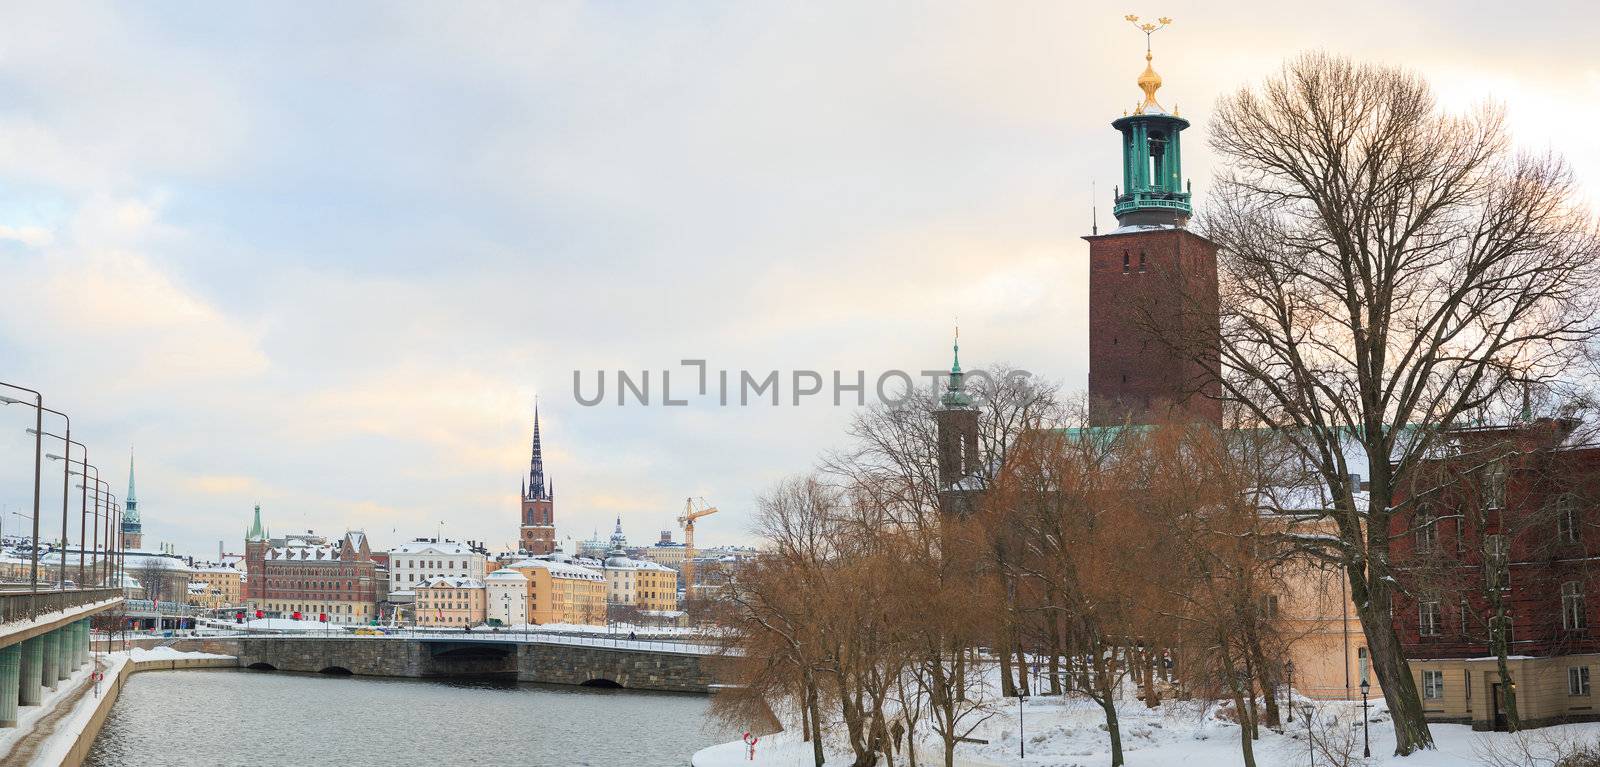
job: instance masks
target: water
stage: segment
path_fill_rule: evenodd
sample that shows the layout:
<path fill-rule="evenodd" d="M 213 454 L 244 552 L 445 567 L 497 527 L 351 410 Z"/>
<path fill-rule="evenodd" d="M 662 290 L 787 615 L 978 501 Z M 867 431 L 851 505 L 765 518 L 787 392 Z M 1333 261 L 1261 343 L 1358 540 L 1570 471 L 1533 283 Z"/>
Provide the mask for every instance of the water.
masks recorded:
<path fill-rule="evenodd" d="M 348 765 L 525 765 L 532 767 L 686 767 L 694 750 L 739 736 L 716 730 L 707 718 L 708 696 L 482 681 L 443 681 L 224 670 L 149 671 L 131 676 L 85 762 L 92 767 L 119 767 L 123 765 L 227 765 L 241 767 L 313 764 Z"/>

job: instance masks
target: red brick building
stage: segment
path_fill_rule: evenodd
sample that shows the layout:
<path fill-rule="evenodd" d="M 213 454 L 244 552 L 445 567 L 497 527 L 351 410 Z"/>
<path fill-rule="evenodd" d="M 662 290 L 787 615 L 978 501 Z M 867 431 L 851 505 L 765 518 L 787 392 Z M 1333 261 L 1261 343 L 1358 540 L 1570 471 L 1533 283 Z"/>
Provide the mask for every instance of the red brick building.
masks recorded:
<path fill-rule="evenodd" d="M 352 624 L 366 623 L 377 618 L 378 604 L 386 595 L 386 575 L 375 560 L 364 532 L 347 532 L 339 541 L 329 541 L 310 532 L 290 535 L 277 539 L 268 538 L 259 527 L 259 506 L 256 511 L 256 522 L 245 543 L 248 574 L 244 589 L 244 598 L 251 608 L 265 612 L 268 617 L 292 617 L 297 612 L 305 619 L 315 620 L 324 614 L 331 623 Z"/>
<path fill-rule="evenodd" d="M 1392 524 L 1393 554 L 1404 581 L 1392 607 L 1395 625 L 1422 692 L 1425 712 L 1434 720 L 1469 722 L 1480 728 L 1504 726 L 1511 691 L 1523 726 L 1600 718 L 1600 704 L 1590 692 L 1590 675 L 1600 673 L 1600 632 L 1594 624 L 1593 604 L 1600 591 L 1600 530 L 1594 502 L 1600 499 L 1600 447 L 1582 436 L 1575 421 L 1544 419 L 1523 425 L 1452 431 L 1444 454 L 1417 467 L 1409 477 Z M 1499 660 L 1502 642 L 1514 690 L 1502 689 Z"/>

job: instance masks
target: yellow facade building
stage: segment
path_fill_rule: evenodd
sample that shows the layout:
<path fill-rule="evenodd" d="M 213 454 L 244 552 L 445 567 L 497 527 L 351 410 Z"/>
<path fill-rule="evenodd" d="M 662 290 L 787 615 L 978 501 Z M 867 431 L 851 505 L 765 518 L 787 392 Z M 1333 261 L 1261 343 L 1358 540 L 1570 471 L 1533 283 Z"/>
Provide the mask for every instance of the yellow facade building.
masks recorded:
<path fill-rule="evenodd" d="M 227 566 L 197 566 L 190 577 L 190 604 L 210 609 L 230 607 L 242 604 L 243 573 L 237 569 Z"/>
<path fill-rule="evenodd" d="M 542 559 L 527 559 L 507 566 L 522 573 L 528 580 L 527 618 L 534 624 L 565 623 L 574 624 L 605 625 L 607 582 L 604 573 L 595 569 L 573 564 Z"/>
<path fill-rule="evenodd" d="M 484 623 L 486 619 L 486 588 L 483 581 L 475 578 L 452 576 L 442 576 L 423 580 L 415 585 L 414 591 L 416 596 L 415 608 L 417 626 L 464 628 Z"/>
<path fill-rule="evenodd" d="M 620 550 L 615 550 L 604 560 L 603 569 L 607 583 L 607 602 L 613 605 L 625 605 L 648 611 L 674 611 L 678 609 L 678 572 L 664 565 L 624 556 Z"/>

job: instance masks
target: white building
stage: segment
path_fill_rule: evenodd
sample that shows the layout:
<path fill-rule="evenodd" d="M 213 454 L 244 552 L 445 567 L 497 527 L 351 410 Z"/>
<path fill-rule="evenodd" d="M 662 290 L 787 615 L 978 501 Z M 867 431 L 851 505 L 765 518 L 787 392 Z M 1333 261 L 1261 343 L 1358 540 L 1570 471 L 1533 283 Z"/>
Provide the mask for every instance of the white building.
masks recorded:
<path fill-rule="evenodd" d="M 474 551 L 465 543 L 446 540 L 439 542 L 435 539 L 420 538 L 394 547 L 389 553 L 389 594 L 391 599 L 398 597 L 406 601 L 413 596 L 417 584 L 434 578 L 447 577 L 482 579 L 485 575 L 486 556 L 482 553 Z"/>
<path fill-rule="evenodd" d="M 527 603 L 529 590 L 527 577 L 517 570 L 504 567 L 487 575 L 483 580 L 486 587 L 486 619 L 500 621 L 504 626 L 519 626 L 528 623 Z"/>

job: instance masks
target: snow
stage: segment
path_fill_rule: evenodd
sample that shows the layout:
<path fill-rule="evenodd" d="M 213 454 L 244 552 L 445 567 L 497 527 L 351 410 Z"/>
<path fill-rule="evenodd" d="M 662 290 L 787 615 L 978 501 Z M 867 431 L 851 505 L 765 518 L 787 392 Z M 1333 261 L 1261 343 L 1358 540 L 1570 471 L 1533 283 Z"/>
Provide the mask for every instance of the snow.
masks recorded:
<path fill-rule="evenodd" d="M 232 658 L 236 656 L 197 652 L 180 651 L 168 646 L 160 646 L 151 649 L 137 648 L 131 649 L 131 658 L 135 661 L 161 661 L 170 660 Z"/>
<path fill-rule="evenodd" d="M 33 757 L 27 764 L 53 765 L 62 763 L 92 718 L 101 697 L 91 689 L 82 694 L 70 712 L 54 723 L 50 734 L 33 750 Z M 91 674 L 96 666 L 86 663 L 53 691 L 45 690 L 42 701 L 43 705 L 19 707 L 18 727 L 0 730 L 0 755 L 9 756 L 16 744 L 31 733 L 38 721 L 55 713 L 56 703 L 72 698 L 84 685 L 92 685 Z M 128 657 L 117 653 L 99 653 L 94 656 L 102 662 L 106 680 L 114 679 L 123 664 L 129 662 Z M 106 682 L 102 680 L 99 693 L 103 694 Z M 13 761 L 8 758 L 0 761 L 10 765 Z"/>
<path fill-rule="evenodd" d="M 1082 697 L 1030 697 L 1020 708 L 1016 698 L 994 698 L 989 705 L 990 716 L 970 736 L 988 743 L 958 745 L 955 752 L 958 767 L 1097 767 L 1110 763 L 1110 744 L 1100 706 Z M 1369 723 L 1372 759 L 1361 760 L 1362 738 L 1360 703 L 1298 699 L 1297 705 L 1311 705 L 1318 740 L 1337 743 L 1350 750 L 1349 764 L 1370 767 L 1455 767 L 1482 764 L 1481 752 L 1522 742 L 1544 753 L 1561 741 L 1600 742 L 1600 722 L 1534 729 L 1520 734 L 1476 732 L 1466 725 L 1435 724 L 1430 727 L 1438 747 L 1402 758 L 1393 756 L 1393 730 L 1385 708 L 1375 703 Z M 1125 761 L 1138 767 L 1219 767 L 1242 764 L 1239 728 L 1228 716 L 1229 707 L 1210 702 L 1169 700 L 1153 710 L 1131 698 L 1117 706 Z M 730 741 L 704 749 L 692 756 L 693 767 L 795 767 L 812 765 L 811 746 L 791 731 L 761 737 L 753 762 L 738 733 L 730 733 Z M 1310 759 L 1305 720 L 1299 719 L 1282 733 L 1261 727 L 1261 738 L 1254 742 L 1254 754 L 1259 767 L 1306 767 Z M 924 732 L 918 747 L 918 764 L 942 765 L 942 750 L 936 737 Z M 853 761 L 843 740 L 827 740 L 827 766 L 840 767 Z M 1318 750 L 1316 765 L 1335 764 L 1328 752 Z"/>

